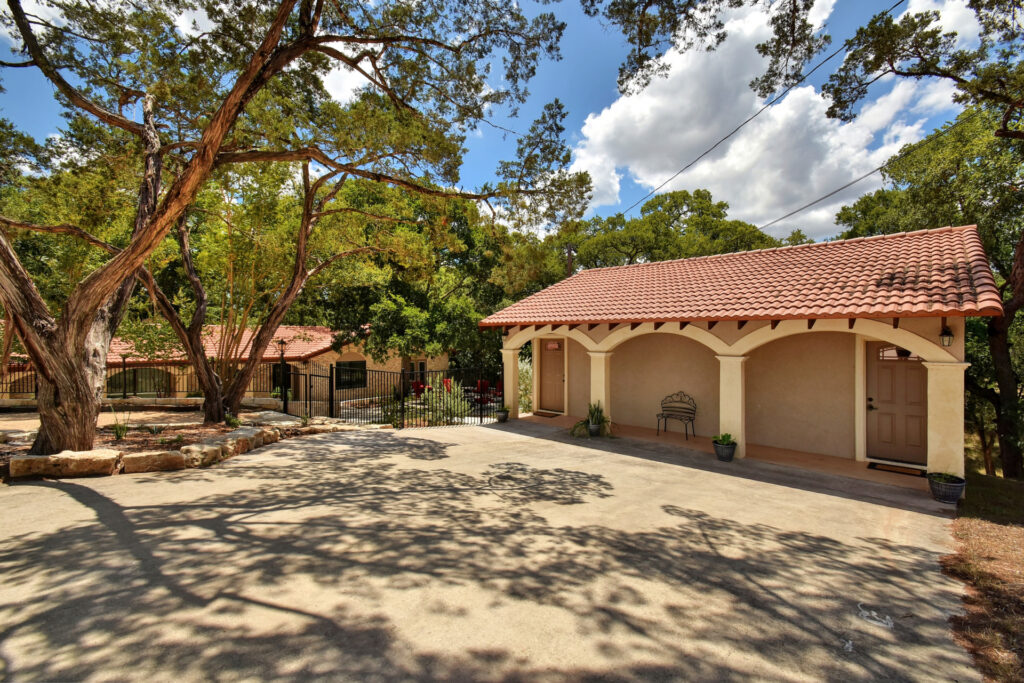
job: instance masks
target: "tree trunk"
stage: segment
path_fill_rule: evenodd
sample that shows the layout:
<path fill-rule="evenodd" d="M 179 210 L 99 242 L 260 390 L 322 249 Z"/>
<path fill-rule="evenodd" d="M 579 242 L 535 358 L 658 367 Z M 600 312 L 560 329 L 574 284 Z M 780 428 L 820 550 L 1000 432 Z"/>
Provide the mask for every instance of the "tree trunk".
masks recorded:
<path fill-rule="evenodd" d="M 1022 451 L 1020 441 L 1020 406 L 1018 398 L 1018 379 L 1013 369 L 1008 336 L 1008 329 L 1013 319 L 1006 316 L 990 318 L 988 325 L 988 338 L 999 394 L 999 404 L 996 411 L 996 428 L 1003 474 L 1005 478 L 1024 478 L 1024 468 L 1022 468 Z"/>
<path fill-rule="evenodd" d="M 298 272 L 288 287 L 272 308 L 268 318 L 253 335 L 246 361 L 229 382 L 225 390 L 224 401 L 227 411 L 237 416 L 246 392 L 258 366 L 291 305 L 301 292 L 307 280 L 306 274 L 303 270 L 300 276 Z"/>
<path fill-rule="evenodd" d="M 107 358 L 111 341 L 123 318 L 135 286 L 136 277 L 134 273 L 124 280 L 97 311 L 85 338 L 82 362 L 78 367 L 64 363 L 52 375 L 52 380 L 40 379 L 37 403 L 40 417 L 40 428 L 31 452 L 46 453 L 62 450 L 88 450 L 92 448 L 97 418 L 105 391 Z M 143 103 L 142 139 L 145 146 L 145 158 L 132 234 L 133 239 L 143 231 L 156 210 L 161 186 L 162 161 L 160 140 L 153 117 L 154 99 L 146 94 Z M 71 396 L 76 400 L 81 405 L 70 405 Z"/>
<path fill-rule="evenodd" d="M 101 403 L 100 398 L 106 371 L 105 354 L 101 354 L 101 362 L 71 364 L 63 363 L 52 376 L 52 380 L 37 372 L 38 399 L 37 403 L 40 420 L 40 427 L 35 440 L 29 452 L 33 454 L 51 454 L 66 450 L 82 451 L 92 449 L 95 436 L 97 418 Z"/>

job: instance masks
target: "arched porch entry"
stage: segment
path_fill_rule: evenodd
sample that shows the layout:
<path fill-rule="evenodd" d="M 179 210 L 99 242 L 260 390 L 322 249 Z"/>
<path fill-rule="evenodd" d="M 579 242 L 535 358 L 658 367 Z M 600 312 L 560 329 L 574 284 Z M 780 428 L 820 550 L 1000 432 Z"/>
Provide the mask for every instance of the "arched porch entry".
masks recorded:
<path fill-rule="evenodd" d="M 868 458 L 867 344 L 882 343 L 910 351 L 925 374 L 924 433 L 927 468 L 934 471 L 962 472 L 963 375 L 962 348 L 948 349 L 939 344 L 939 320 L 907 320 L 903 329 L 887 321 L 835 319 L 704 323 L 655 323 L 582 326 L 547 326 L 519 329 L 506 340 L 506 386 L 516 386 L 514 369 L 519 346 L 526 341 L 560 337 L 573 361 L 566 361 L 566 395 L 573 393 L 577 400 L 565 403 L 568 414 L 585 415 L 585 402 L 601 401 L 614 423 L 644 426 L 653 422 L 657 403 L 664 396 L 694 385 L 700 407 L 697 430 L 700 435 L 730 432 L 738 442 L 737 456 L 744 457 L 747 442 L 861 460 Z M 963 320 L 949 321 L 962 343 Z"/>

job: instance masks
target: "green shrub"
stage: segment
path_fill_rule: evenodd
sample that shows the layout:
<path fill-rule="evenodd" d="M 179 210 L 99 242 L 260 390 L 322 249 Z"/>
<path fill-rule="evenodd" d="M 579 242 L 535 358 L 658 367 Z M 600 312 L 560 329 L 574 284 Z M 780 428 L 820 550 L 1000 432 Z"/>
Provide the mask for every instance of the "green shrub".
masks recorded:
<path fill-rule="evenodd" d="M 473 405 L 466 396 L 461 383 L 455 380 L 451 381 L 451 392 L 447 391 L 443 386 L 430 391 L 425 392 L 422 398 L 425 406 L 428 424 L 432 426 L 450 424 L 457 424 L 472 413 Z"/>
<path fill-rule="evenodd" d="M 532 401 L 533 383 L 533 367 L 532 362 L 524 360 L 520 360 L 518 365 L 519 387 L 519 400 L 520 412 L 527 413 L 532 413 L 533 409 Z"/>
<path fill-rule="evenodd" d="M 576 423 L 570 430 L 570 435 L 576 437 L 585 436 L 590 437 L 589 428 L 590 425 L 599 425 L 600 429 L 599 436 L 611 436 L 611 425 L 610 421 L 604 412 L 600 402 L 588 404 L 588 417 Z"/>
<path fill-rule="evenodd" d="M 732 445 L 736 443 L 730 433 L 723 433 L 713 437 L 713 441 L 721 445 Z"/>
<path fill-rule="evenodd" d="M 226 425 L 234 429 L 240 427 L 241 423 L 238 417 L 230 413 L 226 413 L 225 417 L 225 421 Z"/>

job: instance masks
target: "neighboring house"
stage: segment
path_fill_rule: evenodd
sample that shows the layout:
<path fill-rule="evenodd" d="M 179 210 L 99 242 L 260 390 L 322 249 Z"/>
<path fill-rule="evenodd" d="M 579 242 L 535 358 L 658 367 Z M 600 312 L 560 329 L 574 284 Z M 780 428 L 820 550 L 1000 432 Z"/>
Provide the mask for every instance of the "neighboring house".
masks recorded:
<path fill-rule="evenodd" d="M 447 354 L 437 358 L 392 356 L 381 364 L 364 354 L 358 342 L 344 345 L 340 353 L 331 349 L 336 334 L 324 326 L 285 326 L 279 327 L 250 384 L 247 398 L 275 398 L 280 396 L 280 368 L 282 357 L 290 370 L 291 398 L 304 400 L 308 391 L 313 400 L 325 400 L 328 392 L 326 380 L 333 365 L 336 391 L 345 391 L 355 397 L 367 386 L 367 371 L 385 370 L 390 371 L 408 370 L 412 376 L 449 367 Z M 181 399 L 202 397 L 194 373 L 183 351 L 176 349 L 152 358 L 138 352 L 132 342 L 114 337 L 108 355 L 107 396 L 111 398 Z M 8 375 L 0 385 L 0 399 L 32 399 L 34 391 L 34 375 L 28 365 L 10 365 Z M 204 328 L 204 344 L 207 357 L 214 358 L 222 347 L 220 326 L 212 325 Z M 238 361 L 247 360 L 254 330 L 246 330 L 238 346 Z M 307 375 L 314 375 L 319 381 L 306 381 Z"/>
<path fill-rule="evenodd" d="M 488 317 L 479 325 L 504 328 L 504 380 L 513 418 L 518 416 L 518 357 L 521 346 L 531 341 L 535 366 L 533 398 L 537 410 L 584 417 L 589 402 L 601 402 L 613 423 L 654 429 L 662 398 L 683 390 L 697 401 L 696 434 L 706 436 L 729 431 L 737 441 L 741 457 L 748 443 L 850 459 L 903 462 L 932 471 L 963 473 L 965 317 L 1001 315 L 1001 298 L 974 225 L 765 250 L 583 271 Z"/>

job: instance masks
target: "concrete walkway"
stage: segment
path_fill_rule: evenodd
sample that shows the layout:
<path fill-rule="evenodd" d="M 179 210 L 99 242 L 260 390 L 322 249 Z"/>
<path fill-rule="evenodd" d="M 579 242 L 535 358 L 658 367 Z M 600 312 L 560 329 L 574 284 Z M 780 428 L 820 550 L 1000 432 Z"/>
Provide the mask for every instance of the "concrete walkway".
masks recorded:
<path fill-rule="evenodd" d="M 977 680 L 967 655 L 950 638 L 945 619 L 959 607 L 960 585 L 939 573 L 938 558 L 948 550 L 948 519 L 927 507 L 914 491 L 883 486 L 862 499 L 831 481 L 760 463 L 719 463 L 613 441 L 568 443 L 550 427 L 518 425 L 343 433 L 291 440 L 232 459 L 213 469 L 80 480 L 26 482 L 0 489 L 5 522 L 0 552 L 0 679 L 224 680 L 320 677 L 353 680 L 823 680 Z"/>

